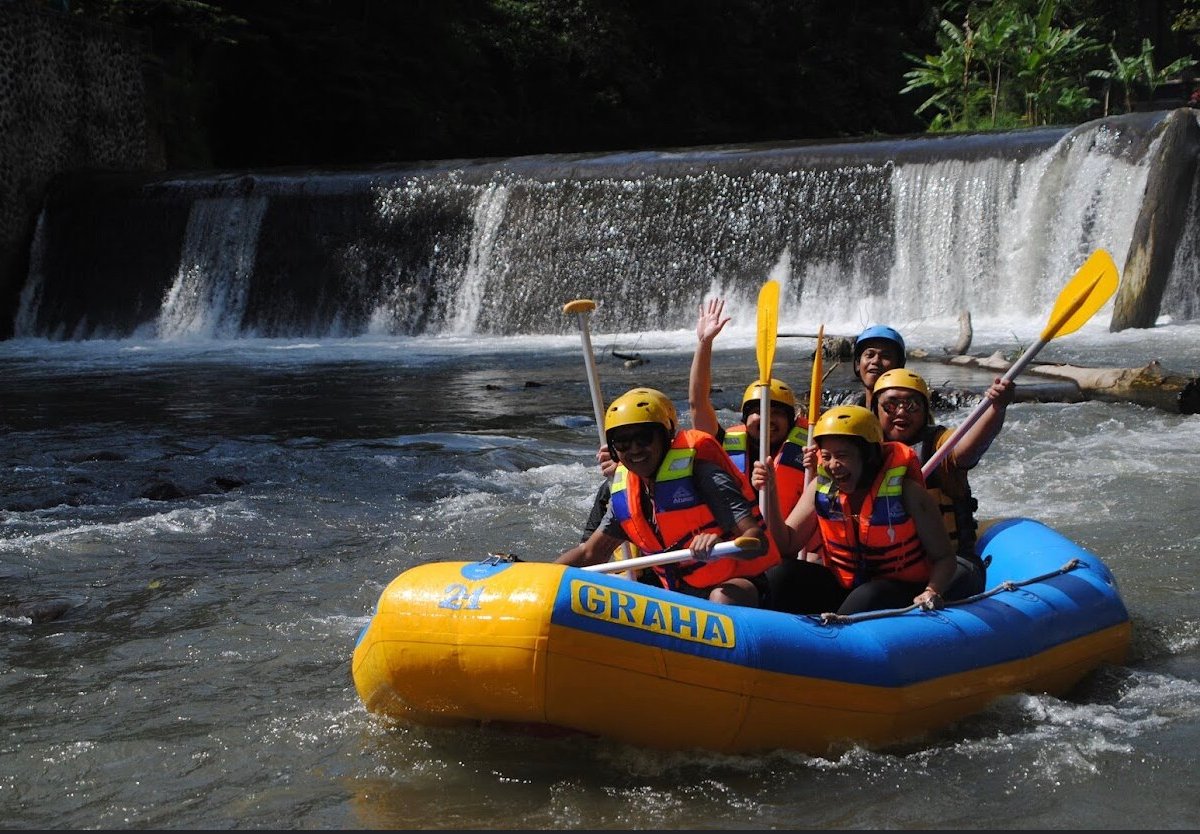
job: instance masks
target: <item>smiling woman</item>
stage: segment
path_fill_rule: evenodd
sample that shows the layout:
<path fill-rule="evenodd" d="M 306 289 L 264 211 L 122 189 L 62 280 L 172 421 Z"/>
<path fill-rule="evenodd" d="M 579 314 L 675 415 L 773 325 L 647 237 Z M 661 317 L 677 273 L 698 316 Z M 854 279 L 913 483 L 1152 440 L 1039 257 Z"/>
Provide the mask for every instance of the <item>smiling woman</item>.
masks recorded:
<path fill-rule="evenodd" d="M 831 610 L 843 615 L 911 605 L 940 609 L 954 572 L 952 550 L 931 495 L 925 489 L 915 454 L 905 443 L 885 442 L 879 421 L 866 407 L 838 406 L 824 413 L 813 425 L 812 434 L 820 464 L 819 472 L 785 519 L 775 502 L 770 502 L 769 529 L 784 558 L 771 574 L 772 587 L 780 590 L 775 603 L 788 612 L 810 614 Z M 824 564 L 793 558 L 818 531 L 823 544 Z M 774 469 L 760 462 L 755 464 L 755 482 L 773 489 Z"/>

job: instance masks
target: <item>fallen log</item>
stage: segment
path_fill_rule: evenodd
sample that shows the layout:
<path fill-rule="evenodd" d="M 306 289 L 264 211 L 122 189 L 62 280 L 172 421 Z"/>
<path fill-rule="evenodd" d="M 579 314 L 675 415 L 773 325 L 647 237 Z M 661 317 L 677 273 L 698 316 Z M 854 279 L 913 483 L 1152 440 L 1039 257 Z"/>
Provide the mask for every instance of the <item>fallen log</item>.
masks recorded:
<path fill-rule="evenodd" d="M 1165 370 L 1155 359 L 1141 368 L 1092 368 L 1059 363 L 1032 364 L 1025 370 L 1025 374 L 1071 381 L 1086 398 L 1109 402 L 1130 402 L 1152 407 L 1173 413 L 1188 414 L 1200 413 L 1200 378 Z M 1002 372 L 1012 363 L 999 352 L 987 357 L 953 356 L 943 360 L 948 364 L 975 367 Z M 1018 392 L 1030 383 L 1018 380 Z"/>
<path fill-rule="evenodd" d="M 822 334 L 822 357 L 829 360 L 852 358 L 855 336 L 843 336 Z M 817 339 L 817 334 L 801 333 L 778 333 L 776 338 L 806 338 Z"/>

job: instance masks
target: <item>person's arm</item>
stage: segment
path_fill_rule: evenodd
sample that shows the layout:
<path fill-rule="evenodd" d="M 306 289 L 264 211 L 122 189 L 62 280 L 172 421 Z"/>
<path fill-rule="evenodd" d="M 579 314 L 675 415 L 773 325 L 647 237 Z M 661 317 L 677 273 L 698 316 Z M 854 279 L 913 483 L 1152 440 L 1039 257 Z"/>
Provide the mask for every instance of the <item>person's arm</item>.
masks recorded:
<path fill-rule="evenodd" d="M 701 304 L 697 325 L 698 342 L 694 353 L 689 376 L 689 406 L 693 428 L 716 436 L 720 428 L 716 411 L 711 400 L 711 358 L 713 341 L 731 318 L 723 316 L 724 300 L 717 298 Z"/>
<path fill-rule="evenodd" d="M 555 559 L 556 563 L 580 567 L 608 562 L 614 550 L 626 540 L 604 533 L 605 528 L 601 526 L 594 531 L 586 540 L 562 553 Z"/>
<path fill-rule="evenodd" d="M 768 458 L 767 462 L 755 461 L 752 474 L 752 482 L 758 489 L 767 489 L 771 497 L 767 502 L 767 529 L 783 557 L 790 558 L 798 554 L 816 531 L 817 525 L 815 505 L 816 480 L 810 483 L 785 520 L 774 497 L 774 458 Z"/>
<path fill-rule="evenodd" d="M 913 599 L 913 603 L 928 608 L 940 608 L 944 604 L 941 595 L 951 584 L 957 564 L 952 544 L 935 500 L 927 490 L 914 480 L 905 478 L 902 485 L 902 500 L 906 510 L 913 520 L 924 551 L 931 564 L 931 572 L 925 589 Z"/>
<path fill-rule="evenodd" d="M 610 483 L 607 479 L 600 484 L 594 497 L 592 508 L 582 533 L 581 543 L 587 541 L 591 534 L 596 531 L 607 514 L 610 498 Z"/>
<path fill-rule="evenodd" d="M 962 437 L 948 455 L 949 463 L 960 469 L 971 469 L 978 463 L 1002 428 L 1007 408 L 1015 399 L 1015 382 L 997 377 L 984 396 L 990 401 L 989 406 Z"/>
<path fill-rule="evenodd" d="M 752 558 L 765 554 L 768 549 L 766 536 L 755 515 L 756 503 L 746 497 L 742 490 L 744 482 L 740 476 L 735 477 L 718 465 L 705 461 L 697 461 L 693 472 L 697 491 L 712 512 L 721 533 L 702 533 L 695 536 L 688 544 L 695 558 L 705 560 L 711 557 L 711 550 L 717 543 L 741 537 L 755 538 L 760 543 L 757 548 L 739 553 L 736 558 Z"/>
<path fill-rule="evenodd" d="M 697 534 L 689 544 L 689 548 L 692 552 L 693 558 L 703 561 L 711 559 L 712 549 L 719 543 L 737 538 L 748 537 L 756 540 L 759 544 L 758 548 L 744 550 L 734 555 L 734 558 L 749 559 L 763 555 L 768 549 L 765 532 L 753 519 L 749 514 L 735 522 L 730 535 L 725 537 L 712 533 L 705 533 Z"/>

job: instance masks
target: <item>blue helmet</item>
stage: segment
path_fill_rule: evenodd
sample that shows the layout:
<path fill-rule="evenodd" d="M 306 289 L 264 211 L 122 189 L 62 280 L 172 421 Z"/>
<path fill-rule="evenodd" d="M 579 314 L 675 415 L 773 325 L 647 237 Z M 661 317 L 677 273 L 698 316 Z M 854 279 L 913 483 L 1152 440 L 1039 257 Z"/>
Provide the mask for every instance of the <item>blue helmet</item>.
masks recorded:
<path fill-rule="evenodd" d="M 855 376 L 858 376 L 857 366 L 861 353 L 866 349 L 866 342 L 873 340 L 883 340 L 893 342 L 899 350 L 899 362 L 897 367 L 904 367 L 906 360 L 906 348 L 903 338 L 897 330 L 885 325 L 871 325 L 863 330 L 856 338 L 853 351 L 853 367 Z"/>

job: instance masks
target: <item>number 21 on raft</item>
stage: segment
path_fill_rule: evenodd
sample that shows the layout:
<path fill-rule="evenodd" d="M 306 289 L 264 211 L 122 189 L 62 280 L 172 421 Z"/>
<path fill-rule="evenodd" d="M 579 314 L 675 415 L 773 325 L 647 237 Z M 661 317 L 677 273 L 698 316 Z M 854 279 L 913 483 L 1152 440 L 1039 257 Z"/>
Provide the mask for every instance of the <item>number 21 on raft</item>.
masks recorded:
<path fill-rule="evenodd" d="M 480 601 L 485 587 L 481 585 L 473 590 L 461 583 L 450 584 L 446 589 L 446 596 L 438 603 L 438 607 L 456 610 L 476 610 L 480 608 Z"/>

